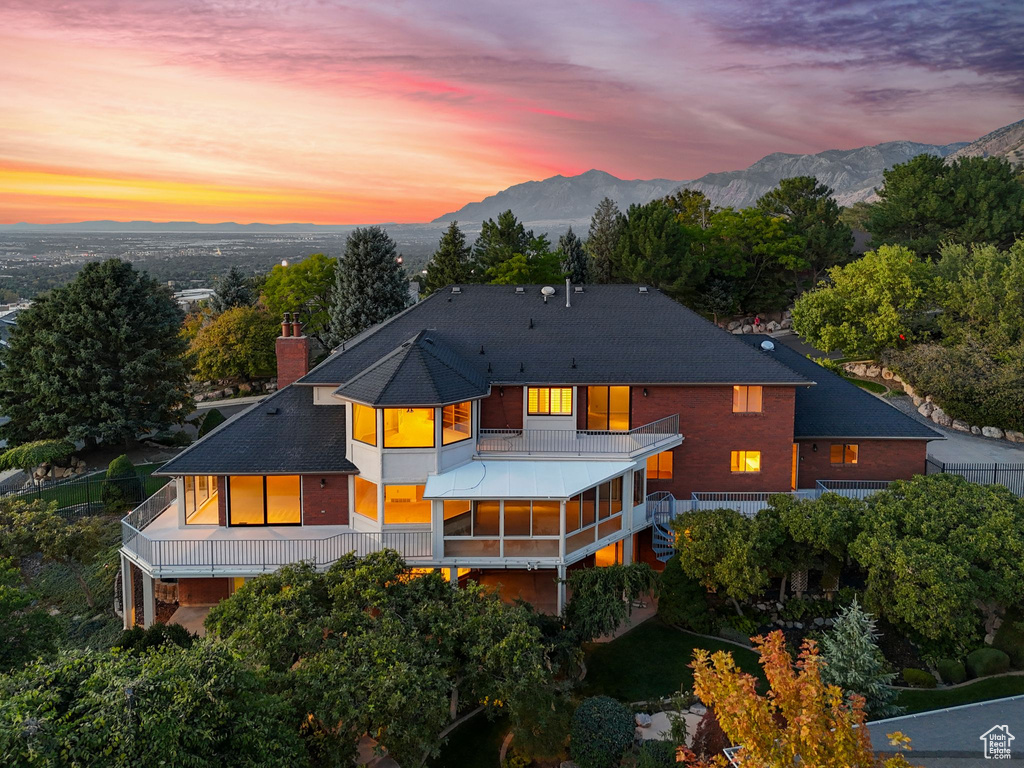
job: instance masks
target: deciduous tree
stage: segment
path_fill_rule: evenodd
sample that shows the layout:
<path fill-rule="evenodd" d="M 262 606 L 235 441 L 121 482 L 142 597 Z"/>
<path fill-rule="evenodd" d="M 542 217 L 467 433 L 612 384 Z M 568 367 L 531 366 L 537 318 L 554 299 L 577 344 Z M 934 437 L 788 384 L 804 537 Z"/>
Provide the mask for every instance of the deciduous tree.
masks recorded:
<path fill-rule="evenodd" d="M 337 259 L 329 257 L 322 253 L 314 253 L 297 262 L 273 266 L 264 283 L 260 301 L 279 324 L 284 312 L 299 312 L 304 325 L 304 332 L 326 347 L 331 334 L 330 319 L 330 310 L 336 279 Z"/>
<path fill-rule="evenodd" d="M 87 264 L 72 282 L 43 295 L 30 307 L 22 311 L 6 345 L 0 351 L 0 411 L 11 420 L 0 428 L 0 434 L 14 444 L 45 438 L 81 440 L 112 445 L 134 439 L 137 435 L 182 422 L 188 413 L 186 344 L 179 333 L 183 316 L 167 289 L 120 259 Z"/>
<path fill-rule="evenodd" d="M 373 226 L 355 229 L 347 238 L 344 253 L 337 266 L 336 281 L 330 312 L 332 343 L 339 343 L 387 319 L 405 308 L 409 301 L 407 280 L 400 264 L 397 246 L 382 227 Z"/>
<path fill-rule="evenodd" d="M 839 687 L 824 684 L 821 677 L 822 662 L 814 641 L 806 639 L 795 666 L 787 650 L 784 635 L 779 631 L 755 640 L 771 691 L 766 695 L 758 694 L 756 678 L 740 671 L 730 654 L 722 651 L 712 654 L 697 649 L 692 667 L 694 671 L 694 693 L 714 710 L 723 731 L 739 750 L 732 759 L 743 768 L 792 768 L 795 764 L 822 768 L 877 768 L 880 762 L 873 752 L 865 721 L 863 698 L 854 695 L 847 704 Z M 723 765 L 721 757 L 713 763 L 702 760 L 683 749 L 684 762 L 693 766 Z M 901 755 L 884 761 L 885 768 L 905 768 L 909 763 Z M 898 732 L 890 735 L 892 742 L 904 746 L 906 741 Z"/>
<path fill-rule="evenodd" d="M 617 564 L 601 567 L 576 569 L 569 573 L 567 583 L 572 595 L 565 609 L 565 622 L 580 643 L 589 642 L 600 636 L 612 633 L 624 622 L 628 620 L 632 603 L 643 595 L 653 593 L 656 585 L 655 573 L 647 563 L 633 563 L 628 565 Z"/>
<path fill-rule="evenodd" d="M 905 247 L 884 245 L 848 265 L 829 269 L 829 281 L 797 298 L 793 311 L 793 328 L 809 343 L 826 352 L 841 349 L 848 355 L 876 355 L 887 348 L 901 348 L 925 337 L 923 315 L 936 305 L 936 281 L 932 267 Z"/>
<path fill-rule="evenodd" d="M 254 379 L 273 376 L 276 370 L 275 341 L 280 332 L 280 320 L 268 312 L 256 307 L 236 307 L 221 314 L 200 330 L 190 347 L 195 360 L 195 377 L 202 380 L 214 380 L 230 378 Z"/>

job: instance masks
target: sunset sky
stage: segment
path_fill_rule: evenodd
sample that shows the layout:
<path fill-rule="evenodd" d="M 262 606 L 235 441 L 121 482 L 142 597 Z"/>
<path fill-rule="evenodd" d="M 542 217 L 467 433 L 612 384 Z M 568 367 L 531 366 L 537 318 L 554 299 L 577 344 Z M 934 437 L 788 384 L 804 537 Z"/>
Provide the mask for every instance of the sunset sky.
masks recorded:
<path fill-rule="evenodd" d="M 0 4 L 0 223 L 121 219 L 346 223 L 425 221 L 518 182 L 599 168 L 621 177 L 685 179 L 746 166 L 769 152 L 814 152 L 901 139 L 938 143 L 972 139 L 1024 116 L 1024 19 L 1019 2 L 781 0 L 693 2 L 380 0 L 350 4 L 325 0 L 3 0 Z"/>

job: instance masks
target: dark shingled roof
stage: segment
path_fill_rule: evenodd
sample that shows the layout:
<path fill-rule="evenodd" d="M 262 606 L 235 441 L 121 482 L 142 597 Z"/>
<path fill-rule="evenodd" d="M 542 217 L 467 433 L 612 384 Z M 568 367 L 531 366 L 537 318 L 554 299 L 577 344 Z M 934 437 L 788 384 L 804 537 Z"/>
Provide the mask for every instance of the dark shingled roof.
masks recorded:
<path fill-rule="evenodd" d="M 571 307 L 566 307 L 565 285 L 554 286 L 554 293 L 545 303 L 539 286 L 523 286 L 520 294 L 514 286 L 466 285 L 456 295 L 450 287 L 442 289 L 389 320 L 354 337 L 302 379 L 299 384 L 339 386 L 348 383 L 422 330 L 436 332 L 459 358 L 491 384 L 775 384 L 806 385 L 809 380 L 771 358 L 765 356 L 653 288 L 643 292 L 635 285 L 586 285 L 582 293 L 570 293 Z"/>
<path fill-rule="evenodd" d="M 415 336 L 355 376 L 336 390 L 334 394 L 374 406 L 434 406 L 454 403 L 486 396 L 489 390 L 486 378 L 448 345 L 437 331 L 421 331 Z"/>
<path fill-rule="evenodd" d="M 346 458 L 346 408 L 341 405 L 314 405 L 312 390 L 289 385 L 230 419 L 161 467 L 158 475 L 218 474 L 281 474 L 358 472 L 357 468 Z"/>
<path fill-rule="evenodd" d="M 796 389 L 794 434 L 796 438 L 860 438 L 943 439 L 941 434 L 821 366 L 778 341 L 773 341 L 775 349 L 770 352 L 762 351 L 758 346 L 769 336 L 745 334 L 737 337 L 755 349 L 759 355 L 774 358 L 795 371 L 817 382 L 816 386 Z"/>

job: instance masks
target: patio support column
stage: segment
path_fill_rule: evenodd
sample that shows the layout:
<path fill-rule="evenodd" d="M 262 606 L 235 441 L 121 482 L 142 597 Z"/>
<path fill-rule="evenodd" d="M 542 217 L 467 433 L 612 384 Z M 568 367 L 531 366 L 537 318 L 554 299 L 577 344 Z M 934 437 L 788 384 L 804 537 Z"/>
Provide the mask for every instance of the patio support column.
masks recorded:
<path fill-rule="evenodd" d="M 557 615 L 561 616 L 564 610 L 566 601 L 566 586 L 565 582 L 566 576 L 566 565 L 557 565 L 557 602 L 556 607 Z"/>
<path fill-rule="evenodd" d="M 133 610 L 134 594 L 132 579 L 131 563 L 123 554 L 120 556 L 121 572 L 122 602 L 122 608 L 123 628 L 126 630 L 131 629 L 131 622 Z"/>
<path fill-rule="evenodd" d="M 143 588 L 143 628 L 149 628 L 154 623 L 155 617 L 154 578 L 143 572 L 142 580 Z"/>
<path fill-rule="evenodd" d="M 628 565 L 633 562 L 633 534 L 631 534 L 622 539 L 622 565 Z"/>
<path fill-rule="evenodd" d="M 458 589 L 458 568 L 447 568 L 448 574 L 448 579 L 450 584 L 453 589 Z"/>

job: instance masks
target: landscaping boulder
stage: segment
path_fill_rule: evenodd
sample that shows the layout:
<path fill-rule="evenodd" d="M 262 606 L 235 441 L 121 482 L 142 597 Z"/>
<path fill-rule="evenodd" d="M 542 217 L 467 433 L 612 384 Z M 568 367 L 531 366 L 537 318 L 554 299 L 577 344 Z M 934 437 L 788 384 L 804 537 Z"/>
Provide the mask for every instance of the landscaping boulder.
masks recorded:
<path fill-rule="evenodd" d="M 780 329 L 790 329 L 792 326 L 792 320 L 788 318 L 784 318 L 780 324 Z"/>
<path fill-rule="evenodd" d="M 964 421 L 959 419 L 954 419 L 951 424 L 952 429 L 963 432 L 971 432 L 971 425 Z"/>
<path fill-rule="evenodd" d="M 972 435 L 981 435 L 981 428 L 975 425 L 971 425 L 970 430 Z"/>
<path fill-rule="evenodd" d="M 1005 430 L 1004 435 L 1005 439 L 1015 443 L 1024 443 L 1024 432 L 1022 432 L 1011 430 Z"/>
<path fill-rule="evenodd" d="M 753 330 L 753 326 L 748 324 L 746 324 L 742 326 L 741 331 L 742 333 L 747 334 L 751 333 Z"/>
<path fill-rule="evenodd" d="M 933 422 L 941 426 L 948 427 L 952 426 L 953 419 L 937 406 L 932 412 L 930 417 Z"/>
<path fill-rule="evenodd" d="M 771 333 L 781 330 L 781 323 L 774 321 L 770 321 L 766 327 L 768 332 Z"/>
<path fill-rule="evenodd" d="M 981 431 L 983 436 L 990 438 L 1002 439 L 1004 436 L 1003 430 L 997 427 L 987 426 L 982 426 Z"/>
<path fill-rule="evenodd" d="M 730 331 L 734 331 L 742 326 L 742 322 L 735 320 L 728 323 L 727 328 Z"/>
<path fill-rule="evenodd" d="M 932 414 L 935 409 L 935 407 L 931 402 L 925 401 L 918 407 L 918 411 L 923 417 L 930 418 Z"/>
<path fill-rule="evenodd" d="M 915 407 L 919 407 L 925 402 L 922 398 L 915 394 L 910 396 Z"/>
<path fill-rule="evenodd" d="M 887 368 L 883 367 L 881 369 L 881 375 L 884 380 L 893 380 L 895 375 L 892 371 Z"/>
<path fill-rule="evenodd" d="M 867 375 L 867 365 L 860 363 L 846 367 L 853 375 L 858 376 L 863 376 Z"/>
<path fill-rule="evenodd" d="M 650 714 L 644 713 L 636 713 L 635 718 L 635 722 L 638 727 L 645 728 L 650 727 L 652 722 L 652 718 Z"/>
<path fill-rule="evenodd" d="M 864 375 L 871 378 L 877 378 L 881 373 L 881 368 L 876 365 L 870 365 L 866 367 Z"/>

